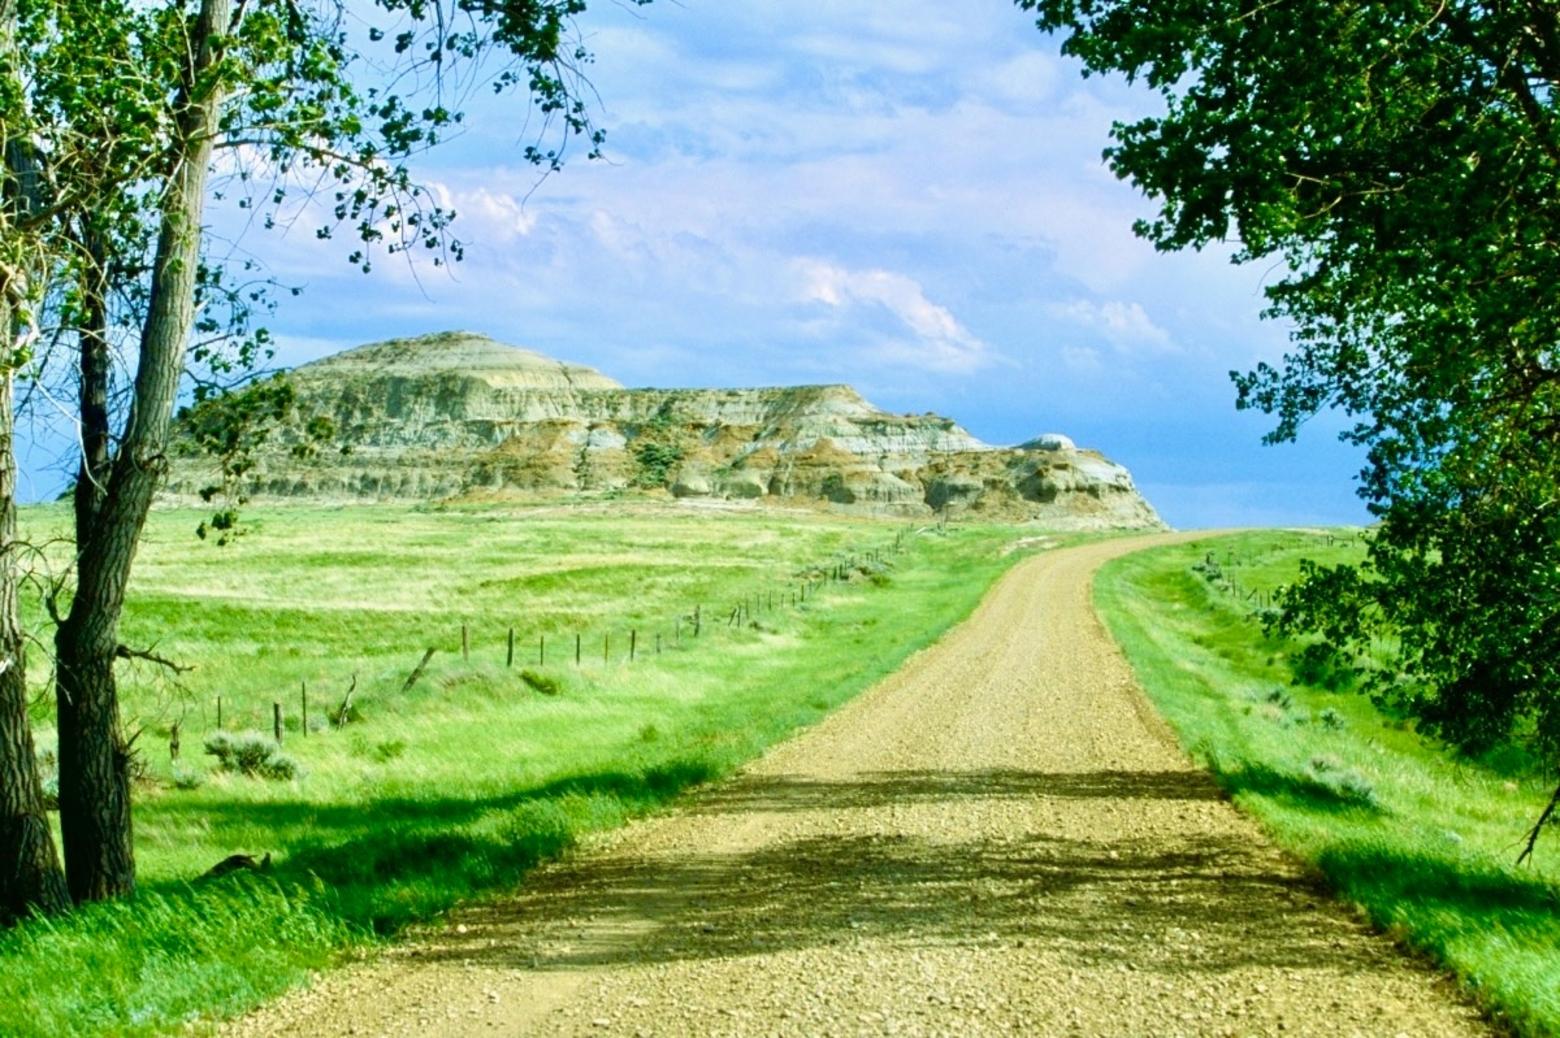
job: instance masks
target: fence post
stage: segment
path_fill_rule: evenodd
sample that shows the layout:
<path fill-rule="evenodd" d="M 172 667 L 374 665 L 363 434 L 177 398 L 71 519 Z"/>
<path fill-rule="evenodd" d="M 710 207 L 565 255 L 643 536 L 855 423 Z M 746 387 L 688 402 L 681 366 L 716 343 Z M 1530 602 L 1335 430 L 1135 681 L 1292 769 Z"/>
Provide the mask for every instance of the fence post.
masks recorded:
<path fill-rule="evenodd" d="M 461 649 L 463 662 L 469 661 L 469 632 L 468 625 L 463 623 L 461 626 Z"/>
<path fill-rule="evenodd" d="M 681 639 L 681 618 L 679 615 L 675 620 L 675 643 L 680 645 Z"/>
<path fill-rule="evenodd" d="M 604 664 L 609 663 L 610 643 L 610 632 L 604 634 L 603 645 L 603 660 Z"/>
<path fill-rule="evenodd" d="M 539 642 L 538 665 L 545 666 L 545 635 L 539 635 Z"/>
<path fill-rule="evenodd" d="M 662 635 L 658 632 L 655 637 L 655 649 L 656 655 L 660 655 L 662 650 Z"/>
<path fill-rule="evenodd" d="M 515 631 L 513 627 L 508 628 L 506 667 L 512 668 L 514 662 L 515 640 Z"/>
<path fill-rule="evenodd" d="M 181 743 L 180 742 L 180 722 L 176 721 L 171 727 L 169 744 L 170 760 L 175 763 L 179 760 Z"/>
<path fill-rule="evenodd" d="M 696 603 L 694 615 L 694 637 L 699 637 L 702 627 L 702 606 Z"/>
<path fill-rule="evenodd" d="M 404 683 L 401 689 L 402 694 L 409 692 L 419 679 L 435 652 L 435 648 L 429 648 Z M 355 686 L 355 673 L 353 678 Z M 350 699 L 350 692 L 348 698 Z"/>
<path fill-rule="evenodd" d="M 581 665 L 582 634 L 577 632 L 576 637 L 575 658 L 576 666 Z"/>
<path fill-rule="evenodd" d="M 308 708 L 308 693 L 306 681 L 300 681 L 300 688 L 301 724 L 300 729 L 303 736 L 307 737 L 309 733 Z"/>
<path fill-rule="evenodd" d="M 282 707 L 280 702 L 273 702 L 273 728 L 275 741 L 279 746 L 283 741 L 283 722 Z"/>
<path fill-rule="evenodd" d="M 637 629 L 631 629 L 630 636 L 630 649 L 629 658 L 630 662 L 635 662 L 637 651 Z"/>
<path fill-rule="evenodd" d="M 222 698 L 220 695 L 216 697 L 216 726 L 218 730 L 222 730 L 223 726 L 223 717 Z"/>

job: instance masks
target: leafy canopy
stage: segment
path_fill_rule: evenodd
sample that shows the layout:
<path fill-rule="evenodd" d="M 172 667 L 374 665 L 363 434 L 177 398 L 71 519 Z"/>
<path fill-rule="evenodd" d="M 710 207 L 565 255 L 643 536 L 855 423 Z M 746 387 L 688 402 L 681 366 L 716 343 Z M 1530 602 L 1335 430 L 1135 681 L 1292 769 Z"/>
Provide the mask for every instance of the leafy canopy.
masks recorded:
<path fill-rule="evenodd" d="M 1560 20 L 1550 0 L 1456 0 L 1412 2 L 1265 0 L 1018 0 L 1093 73 L 1118 72 L 1159 92 L 1164 113 L 1115 126 L 1107 161 L 1159 203 L 1159 213 L 1136 229 L 1162 250 L 1237 242 L 1236 262 L 1279 262 L 1265 314 L 1290 325 L 1292 348 L 1280 363 L 1233 375 L 1238 405 L 1274 416 L 1270 442 L 1294 439 L 1308 418 L 1335 408 L 1355 418 L 1343 438 L 1367 449 L 1358 491 L 1377 518 L 1363 566 L 1310 568 L 1287 597 L 1280 627 L 1325 635 L 1317 650 L 1363 671 L 1372 690 L 1415 713 L 1427 728 L 1472 751 L 1517 734 L 1560 757 L 1560 294 Z M 1384 631 L 1401 638 L 1401 652 L 1388 664 L 1369 663 L 1370 638 Z"/>

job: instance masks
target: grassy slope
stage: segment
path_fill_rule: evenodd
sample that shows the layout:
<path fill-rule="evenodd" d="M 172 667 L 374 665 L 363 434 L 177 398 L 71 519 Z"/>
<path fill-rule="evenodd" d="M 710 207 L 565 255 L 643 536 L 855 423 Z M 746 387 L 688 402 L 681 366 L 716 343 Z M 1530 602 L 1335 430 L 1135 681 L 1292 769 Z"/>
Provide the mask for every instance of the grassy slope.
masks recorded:
<path fill-rule="evenodd" d="M 258 512 L 259 531 L 224 550 L 192 539 L 193 513 L 156 514 L 139 565 L 124 640 L 199 666 L 174 686 L 152 667 L 127 668 L 125 698 L 153 777 L 139 792 L 136 835 L 143 891 L 131 903 L 87 908 L 66 920 L 0 936 L 0 1035 L 158 1033 L 188 1019 L 233 1014 L 294 983 L 367 939 L 436 914 L 464 896 L 514 883 L 523 869 L 568 847 L 580 834 L 618 824 L 694 783 L 723 773 L 866 687 L 969 612 L 987 586 L 1020 555 L 1003 553 L 1013 531 L 973 526 L 912 538 L 886 583 L 833 584 L 796 611 L 788 596 L 807 567 L 852 549 L 887 548 L 898 528 L 883 523 L 764 515 L 558 515 L 352 507 Z M 227 727 L 269 728 L 272 700 L 284 702 L 290 723 L 285 747 L 307 770 L 302 780 L 280 784 L 213 774 L 200 749 L 220 693 Z M 314 688 L 316 725 L 356 673 L 362 721 L 339 731 L 297 731 L 299 682 Z M 275 873 L 190 886 L 189 880 L 231 852 L 276 852 Z M 183 769 L 206 776 L 199 789 L 175 789 L 166 750 L 169 727 L 182 718 Z M 784 608 L 760 612 L 745 630 L 724 623 L 738 598 L 773 591 Z M 674 616 L 703 603 L 704 635 L 676 650 Z M 401 682 L 428 645 L 442 650 L 417 688 L 402 695 Z M 537 695 L 519 676 L 522 664 L 561 684 L 558 696 Z M 63 512 L 43 508 L 26 517 L 33 531 L 64 521 Z M 515 669 L 504 667 L 505 635 L 512 624 L 520 636 Z M 460 624 L 471 624 L 473 658 L 460 662 Z M 640 661 L 625 662 L 629 628 L 638 628 Z M 585 666 L 573 665 L 573 632 L 584 631 Z M 534 664 L 540 635 L 549 639 L 547 667 Z M 602 634 L 611 632 L 613 661 L 601 663 Z M 45 698 L 35 718 L 48 742 Z M 657 631 L 667 651 L 653 656 Z"/>
<path fill-rule="evenodd" d="M 1153 701 L 1194 754 L 1209 765 L 1239 805 L 1263 821 L 1281 844 L 1318 866 L 1342 896 L 1362 906 L 1375 922 L 1454 969 L 1482 1000 L 1530 1034 L 1560 1034 L 1560 833 L 1547 837 L 1534 868 L 1513 868 L 1522 835 L 1547 799 L 1548 783 L 1514 752 L 1479 763 L 1460 760 L 1419 738 L 1403 723 L 1379 712 L 1364 695 L 1292 684 L 1281 644 L 1263 636 L 1244 595 L 1294 579 L 1299 558 L 1342 558 L 1358 547 L 1299 532 L 1272 531 L 1217 538 L 1128 556 L 1104 568 L 1096 583 L 1096 601 Z M 1223 592 L 1190 568 L 1208 553 L 1242 588 L 1238 596 Z"/>

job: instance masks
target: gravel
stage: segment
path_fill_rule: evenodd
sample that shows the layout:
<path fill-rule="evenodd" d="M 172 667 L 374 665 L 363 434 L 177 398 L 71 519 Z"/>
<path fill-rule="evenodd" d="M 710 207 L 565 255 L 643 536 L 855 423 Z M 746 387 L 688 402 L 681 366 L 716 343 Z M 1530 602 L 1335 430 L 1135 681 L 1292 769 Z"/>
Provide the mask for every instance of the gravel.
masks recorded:
<path fill-rule="evenodd" d="M 331 974 L 223 1030 L 228 1036 L 413 1035 L 1186 1035 L 1459 1036 L 1491 1033 L 1450 982 L 1360 923 L 1222 798 L 1209 778 L 1190 764 L 1146 702 L 1090 605 L 1091 575 L 1104 560 L 1166 537 L 1116 540 L 1042 554 L 1017 565 L 967 621 L 870 691 L 726 781 L 692 794 L 674 811 L 631 825 L 532 875 L 515 895 L 467 907 L 373 960 Z"/>

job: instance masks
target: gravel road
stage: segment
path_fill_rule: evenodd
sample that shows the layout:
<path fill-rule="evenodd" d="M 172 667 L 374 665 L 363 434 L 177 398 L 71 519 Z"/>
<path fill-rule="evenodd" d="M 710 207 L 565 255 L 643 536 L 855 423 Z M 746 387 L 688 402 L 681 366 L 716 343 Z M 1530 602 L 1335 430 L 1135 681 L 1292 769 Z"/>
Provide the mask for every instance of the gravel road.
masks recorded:
<path fill-rule="evenodd" d="M 331 975 L 228 1027 L 229 1036 L 414 1035 L 1325 1035 L 1476 1035 L 1490 1032 L 1450 985 L 1328 899 L 1188 762 L 1138 692 L 1128 667 L 1091 610 L 1090 578 L 1102 561 L 1162 538 L 1133 538 L 1056 551 L 1024 561 L 1002 579 L 970 619 L 879 685 L 727 781 L 692 795 L 678 810 L 628 827 L 531 876 L 516 895 L 465 909 L 375 960 Z"/>

